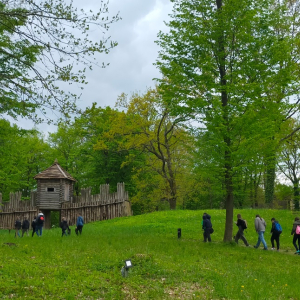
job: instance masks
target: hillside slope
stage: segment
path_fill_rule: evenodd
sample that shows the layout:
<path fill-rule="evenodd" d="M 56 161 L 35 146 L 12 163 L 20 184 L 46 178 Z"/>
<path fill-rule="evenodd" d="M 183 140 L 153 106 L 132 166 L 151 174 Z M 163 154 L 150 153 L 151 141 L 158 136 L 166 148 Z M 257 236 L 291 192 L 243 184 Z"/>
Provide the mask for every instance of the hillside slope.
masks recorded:
<path fill-rule="evenodd" d="M 215 232 L 212 236 L 213 243 L 203 243 L 201 225 L 202 211 L 172 211 L 160 212 L 133 217 L 115 219 L 85 225 L 82 236 L 75 236 L 73 227 L 71 236 L 61 238 L 60 228 L 45 231 L 42 237 L 26 237 L 17 239 L 6 231 L 0 231 L 1 248 L 0 267 L 0 299 L 7 299 L 216 299 L 300 299 L 300 279 L 298 275 L 299 255 L 295 255 L 290 234 L 295 215 L 289 211 L 267 210 L 247 210 L 235 211 L 235 216 L 239 211 L 248 222 L 248 229 L 245 234 L 252 247 L 258 239 L 254 229 L 254 217 L 258 212 L 267 222 L 266 240 L 270 248 L 270 218 L 276 217 L 284 229 L 281 239 L 282 248 L 280 252 L 245 247 L 240 241 L 239 245 L 222 243 L 225 218 L 225 210 L 207 210 L 212 216 L 212 221 Z M 123 278 L 120 272 L 125 259 L 131 259 L 133 265 L 127 278 Z M 177 228 L 182 228 L 182 238 L 177 240 Z M 13 243 L 16 245 L 9 245 L 5 243 Z"/>

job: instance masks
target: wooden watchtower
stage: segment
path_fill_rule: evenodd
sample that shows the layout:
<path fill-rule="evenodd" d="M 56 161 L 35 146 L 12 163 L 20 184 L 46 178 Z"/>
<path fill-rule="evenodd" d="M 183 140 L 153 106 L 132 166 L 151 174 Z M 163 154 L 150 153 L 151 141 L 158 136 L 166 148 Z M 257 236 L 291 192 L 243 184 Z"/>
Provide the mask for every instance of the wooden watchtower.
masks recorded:
<path fill-rule="evenodd" d="M 45 215 L 45 220 L 46 222 L 45 227 L 48 228 L 50 227 L 50 221 L 51 211 L 56 211 L 61 209 L 62 203 L 68 202 L 72 202 L 73 189 L 73 185 L 76 180 L 66 171 L 58 164 L 57 160 L 55 160 L 54 164 L 45 170 L 41 172 L 34 177 L 37 181 L 37 193 L 36 204 L 38 209 L 42 210 Z"/>

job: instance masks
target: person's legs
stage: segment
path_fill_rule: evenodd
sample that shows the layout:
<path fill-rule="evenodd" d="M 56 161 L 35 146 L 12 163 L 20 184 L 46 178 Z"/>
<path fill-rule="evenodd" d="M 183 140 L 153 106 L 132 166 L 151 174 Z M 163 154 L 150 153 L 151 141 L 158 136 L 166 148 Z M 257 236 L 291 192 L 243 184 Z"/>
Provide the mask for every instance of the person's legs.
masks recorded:
<path fill-rule="evenodd" d="M 235 237 L 235 241 L 238 245 L 238 241 L 240 238 L 240 231 L 238 231 Z"/>
<path fill-rule="evenodd" d="M 208 242 L 207 241 L 206 231 L 204 230 L 203 234 L 204 240 L 204 242 Z"/>
<path fill-rule="evenodd" d="M 271 237 L 272 250 L 274 248 L 275 248 L 274 242 L 275 238 L 274 232 Z"/>
<path fill-rule="evenodd" d="M 244 235 L 244 230 L 240 228 L 239 231 L 240 238 L 244 243 L 246 246 L 250 246 L 249 245 Z"/>
<path fill-rule="evenodd" d="M 267 249 L 267 245 L 265 240 L 264 237 L 264 231 L 260 231 L 260 239 L 262 242 L 264 246 L 264 249 Z"/>
<path fill-rule="evenodd" d="M 81 236 L 82 232 L 83 226 L 79 225 L 81 226 L 78 226 L 78 230 L 79 230 Z"/>
<path fill-rule="evenodd" d="M 41 226 L 40 229 L 40 236 L 42 236 L 43 228 L 43 226 Z"/>
<path fill-rule="evenodd" d="M 206 236 L 208 240 L 208 242 L 211 242 L 210 229 L 206 229 L 205 232 L 206 230 Z"/>
<path fill-rule="evenodd" d="M 36 226 L 36 232 L 37 236 L 40 236 L 40 226 Z"/>
<path fill-rule="evenodd" d="M 298 248 L 300 252 L 300 235 L 297 235 L 298 243 Z"/>
<path fill-rule="evenodd" d="M 258 240 L 256 246 L 255 244 L 255 248 L 258 248 L 260 246 L 261 240 L 260 231 L 258 234 Z"/>
<path fill-rule="evenodd" d="M 26 230 L 24 229 L 22 229 L 22 237 L 23 237 Z"/>
<path fill-rule="evenodd" d="M 276 238 L 277 250 L 279 250 L 280 246 L 280 240 L 279 242 L 280 236 L 280 234 L 277 234 Z"/>
<path fill-rule="evenodd" d="M 242 241 L 244 242 L 245 246 L 249 246 L 249 244 L 247 240 L 244 235 L 243 233 L 241 236 Z"/>
<path fill-rule="evenodd" d="M 299 250 L 297 246 L 297 242 L 296 244 L 297 239 L 298 239 L 296 234 L 294 234 L 293 239 L 293 244 L 297 252 Z"/>
<path fill-rule="evenodd" d="M 32 237 L 33 237 L 35 232 L 35 228 L 33 228 L 32 233 Z"/>

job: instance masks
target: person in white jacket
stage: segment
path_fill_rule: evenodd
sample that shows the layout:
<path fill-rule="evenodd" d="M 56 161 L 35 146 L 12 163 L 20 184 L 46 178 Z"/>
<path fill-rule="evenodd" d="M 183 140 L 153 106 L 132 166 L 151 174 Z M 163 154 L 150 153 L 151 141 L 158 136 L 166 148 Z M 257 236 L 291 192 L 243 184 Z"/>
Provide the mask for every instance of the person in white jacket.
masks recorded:
<path fill-rule="evenodd" d="M 266 242 L 264 238 L 264 233 L 266 229 L 266 223 L 264 219 L 262 218 L 257 214 L 255 220 L 255 229 L 258 234 L 258 239 L 257 243 L 254 247 L 254 248 L 258 248 L 259 247 L 261 242 L 262 242 L 264 246 L 264 250 L 268 250 Z"/>

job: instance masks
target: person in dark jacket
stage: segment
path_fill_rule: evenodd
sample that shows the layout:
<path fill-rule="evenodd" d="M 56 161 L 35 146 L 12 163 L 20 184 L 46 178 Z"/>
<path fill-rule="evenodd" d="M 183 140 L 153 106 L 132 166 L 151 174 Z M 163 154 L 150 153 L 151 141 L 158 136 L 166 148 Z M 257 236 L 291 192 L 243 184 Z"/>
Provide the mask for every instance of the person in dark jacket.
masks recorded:
<path fill-rule="evenodd" d="M 276 223 L 278 223 L 275 218 L 273 218 L 271 219 L 272 225 L 271 231 L 272 235 L 271 238 L 272 250 L 275 250 L 274 240 L 276 241 L 277 249 L 277 251 L 279 251 L 280 243 L 279 239 L 280 237 L 281 232 L 276 229 Z"/>
<path fill-rule="evenodd" d="M 76 225 L 76 227 L 75 231 L 78 236 L 78 232 L 79 232 L 81 236 L 83 225 L 84 225 L 84 221 L 83 218 L 79 212 L 78 214 Z"/>
<path fill-rule="evenodd" d="M 296 217 L 294 221 L 293 226 L 291 233 L 291 235 L 295 235 L 293 237 L 293 244 L 296 250 L 295 254 L 299 254 L 300 256 L 300 234 L 296 233 L 298 232 L 297 227 L 300 226 L 300 221 L 299 217 Z M 298 248 L 297 245 L 297 240 L 298 242 Z"/>
<path fill-rule="evenodd" d="M 64 218 L 66 217 L 63 217 L 61 222 L 60 225 L 60 226 L 62 230 L 62 238 L 64 235 L 67 236 L 67 231 L 66 233 L 67 228 L 69 231 L 69 226 L 66 219 Z"/>
<path fill-rule="evenodd" d="M 36 232 L 37 236 L 42 236 L 43 226 L 44 226 L 45 218 L 44 214 L 41 212 L 43 211 L 39 211 L 39 213 L 36 220 Z"/>
<path fill-rule="evenodd" d="M 29 229 L 30 225 L 27 217 L 25 217 L 22 223 L 22 236 L 23 238 L 25 231 L 28 237 L 29 235 Z"/>
<path fill-rule="evenodd" d="M 241 239 L 248 248 L 249 245 L 244 235 L 244 231 L 247 227 L 246 225 L 246 221 L 241 218 L 241 214 L 238 214 L 237 216 L 237 220 L 236 224 L 238 227 L 238 231 L 235 237 L 235 241 L 238 245 L 238 240 Z"/>
<path fill-rule="evenodd" d="M 203 218 L 203 222 L 202 229 L 204 230 L 203 234 L 204 238 L 204 242 L 211 242 L 211 237 L 210 235 L 212 227 L 211 218 L 210 214 L 204 213 Z"/>
<path fill-rule="evenodd" d="M 36 227 L 37 219 L 36 221 L 37 217 L 35 215 L 34 218 L 31 224 L 32 228 L 32 236 L 33 238 L 35 231 L 36 233 Z"/>
<path fill-rule="evenodd" d="M 20 237 L 20 233 L 19 230 L 21 229 L 22 225 L 21 221 L 19 216 L 18 216 L 15 222 L 15 237 L 18 237 L 16 236 Z"/>

